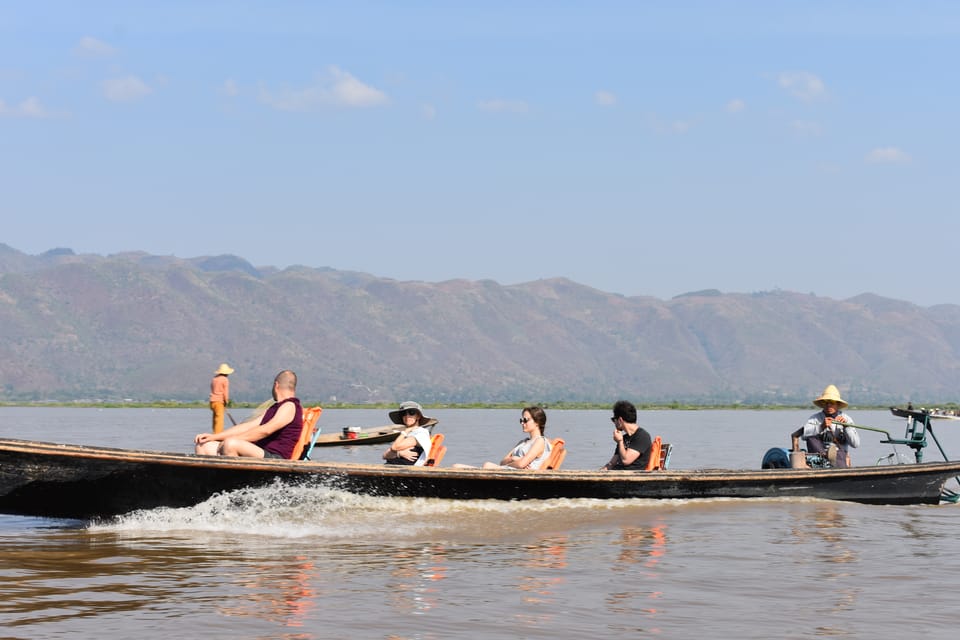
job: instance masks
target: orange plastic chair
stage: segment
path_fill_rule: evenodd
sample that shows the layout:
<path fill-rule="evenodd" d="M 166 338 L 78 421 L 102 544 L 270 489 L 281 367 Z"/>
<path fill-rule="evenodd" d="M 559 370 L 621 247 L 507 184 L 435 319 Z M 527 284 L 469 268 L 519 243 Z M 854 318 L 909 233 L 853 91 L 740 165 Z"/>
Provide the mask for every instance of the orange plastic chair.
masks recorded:
<path fill-rule="evenodd" d="M 656 436 L 653 440 L 651 447 L 649 459 L 645 471 L 651 471 L 661 469 L 661 457 L 662 445 L 660 436 Z"/>
<path fill-rule="evenodd" d="M 322 407 L 317 406 L 308 408 L 302 410 L 302 428 L 300 436 L 291 454 L 290 460 L 309 459 L 310 449 L 311 451 L 315 434 L 320 432 L 316 425 L 322 412 Z"/>
<path fill-rule="evenodd" d="M 447 449 L 443 444 L 444 439 L 444 435 L 440 433 L 432 435 L 431 442 L 431 446 L 427 461 L 424 466 L 438 466 L 445 454 Z"/>
<path fill-rule="evenodd" d="M 548 457 L 538 470 L 555 470 L 559 469 L 565 458 L 567 453 L 565 446 L 565 441 L 561 438 L 557 438 L 552 441 L 551 451 Z"/>

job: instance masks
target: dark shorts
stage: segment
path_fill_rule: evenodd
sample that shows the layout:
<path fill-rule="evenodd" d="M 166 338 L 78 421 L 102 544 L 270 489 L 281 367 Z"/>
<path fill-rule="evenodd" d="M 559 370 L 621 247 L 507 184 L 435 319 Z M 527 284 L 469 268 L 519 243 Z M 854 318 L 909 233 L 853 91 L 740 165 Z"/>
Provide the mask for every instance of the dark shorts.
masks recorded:
<path fill-rule="evenodd" d="M 264 458 L 267 459 L 285 459 L 280 455 L 274 452 L 268 450 L 264 450 Z"/>

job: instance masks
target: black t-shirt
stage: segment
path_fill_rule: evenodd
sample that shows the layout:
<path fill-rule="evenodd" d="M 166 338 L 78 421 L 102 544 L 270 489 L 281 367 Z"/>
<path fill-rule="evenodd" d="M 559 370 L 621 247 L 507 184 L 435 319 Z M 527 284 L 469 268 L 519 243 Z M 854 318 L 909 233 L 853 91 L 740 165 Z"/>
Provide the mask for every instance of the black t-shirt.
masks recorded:
<path fill-rule="evenodd" d="M 418 455 L 412 460 L 408 460 L 405 458 L 398 456 L 397 457 L 385 460 L 385 464 L 404 465 L 414 465 L 419 458 L 423 451 L 423 449 L 418 443 L 416 446 L 411 449 Z"/>
<path fill-rule="evenodd" d="M 625 449 L 634 449 L 640 453 L 632 465 L 623 465 L 622 460 L 618 463 L 611 467 L 611 469 L 625 470 L 642 470 L 646 469 L 650 457 L 652 441 L 651 437 L 648 432 L 641 427 L 638 427 L 635 433 L 631 436 L 624 432 L 624 436 L 623 440 Z M 615 446 L 615 453 L 619 459 L 619 446 Z"/>

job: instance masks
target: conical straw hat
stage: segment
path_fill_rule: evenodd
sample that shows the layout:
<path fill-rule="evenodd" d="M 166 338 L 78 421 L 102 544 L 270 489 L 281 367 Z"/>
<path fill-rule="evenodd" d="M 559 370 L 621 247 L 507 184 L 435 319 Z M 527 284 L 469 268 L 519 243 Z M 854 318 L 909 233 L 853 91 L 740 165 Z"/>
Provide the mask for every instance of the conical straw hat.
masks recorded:
<path fill-rule="evenodd" d="M 823 408 L 828 401 L 835 402 L 840 408 L 844 408 L 848 406 L 848 403 L 841 398 L 839 391 L 836 386 L 831 384 L 826 387 L 821 395 L 812 402 L 818 407 Z"/>

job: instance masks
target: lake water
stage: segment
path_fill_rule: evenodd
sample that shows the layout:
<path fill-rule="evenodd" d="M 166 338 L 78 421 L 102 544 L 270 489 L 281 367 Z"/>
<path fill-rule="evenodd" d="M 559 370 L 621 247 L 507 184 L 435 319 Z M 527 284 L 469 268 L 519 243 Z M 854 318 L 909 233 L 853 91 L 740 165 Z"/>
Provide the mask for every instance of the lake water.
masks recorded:
<path fill-rule="evenodd" d="M 615 501 L 563 500 L 519 502 L 451 501 L 363 497 L 322 488 L 273 487 L 245 492 L 242 500 L 217 497 L 193 508 L 148 511 L 96 524 L 0 515 L 0 638 L 360 638 L 530 638 L 639 637 L 672 638 L 956 637 L 960 616 L 955 607 L 960 567 L 960 505 L 889 507 L 806 500 Z M 0 437 L 7 437 L 187 452 L 194 433 L 207 429 L 209 411 L 181 409 L 0 408 Z M 643 411 L 639 422 L 675 446 L 671 468 L 756 467 L 769 446 L 789 446 L 789 434 L 811 411 Z M 507 410 L 432 410 L 449 447 L 443 465 L 497 460 L 520 439 L 519 411 Z M 565 438 L 570 451 L 563 468 L 597 468 L 608 460 L 613 448 L 608 411 L 548 411 L 547 436 Z M 385 424 L 385 411 L 326 410 L 320 420 L 325 430 Z M 862 432 L 863 446 L 854 452 L 854 464 L 872 464 L 893 450 L 876 433 Z M 378 462 L 382 446 L 323 449 L 322 459 Z M 902 434 L 904 422 L 883 411 L 852 412 L 858 423 Z M 960 421 L 935 426 L 948 454 L 960 457 Z M 941 458 L 931 446 L 926 459 Z"/>

